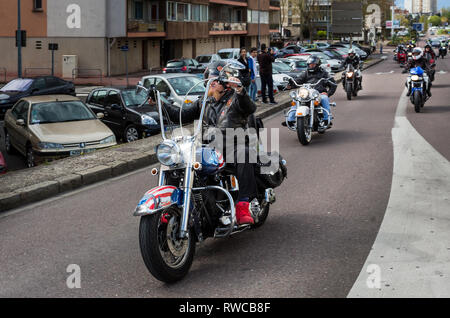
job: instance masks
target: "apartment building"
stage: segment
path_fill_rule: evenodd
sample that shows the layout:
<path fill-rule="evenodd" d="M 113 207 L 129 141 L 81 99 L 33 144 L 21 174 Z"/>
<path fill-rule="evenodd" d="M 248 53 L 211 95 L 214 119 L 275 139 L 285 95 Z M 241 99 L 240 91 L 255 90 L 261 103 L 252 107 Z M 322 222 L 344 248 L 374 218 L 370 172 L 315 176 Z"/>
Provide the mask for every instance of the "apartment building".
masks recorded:
<path fill-rule="evenodd" d="M 405 2 L 405 7 L 406 5 L 408 6 L 408 10 L 411 9 L 410 13 L 417 14 L 435 14 L 437 11 L 437 0 L 407 0 L 407 2 Z"/>
<path fill-rule="evenodd" d="M 176 0 L 172 1 L 140 0 L 21 0 L 22 29 L 27 31 L 27 45 L 22 50 L 23 75 L 49 72 L 51 65 L 51 53 L 48 49 L 48 43 L 58 43 L 59 49 L 55 53 L 55 73 L 61 76 L 63 72 L 62 65 L 63 55 L 77 55 L 79 72 L 87 72 L 100 73 L 104 76 L 124 74 L 127 60 L 129 73 L 161 67 L 169 59 L 182 57 L 189 58 L 202 54 L 216 53 L 219 49 L 257 46 L 259 36 L 261 43 L 270 43 L 270 32 L 279 32 L 279 23 L 280 1 L 260 0 Z M 0 44 L 2 48 L 0 68 L 6 68 L 9 74 L 17 74 L 17 49 L 15 45 L 15 31 L 17 27 L 17 0 L 0 2 Z"/>

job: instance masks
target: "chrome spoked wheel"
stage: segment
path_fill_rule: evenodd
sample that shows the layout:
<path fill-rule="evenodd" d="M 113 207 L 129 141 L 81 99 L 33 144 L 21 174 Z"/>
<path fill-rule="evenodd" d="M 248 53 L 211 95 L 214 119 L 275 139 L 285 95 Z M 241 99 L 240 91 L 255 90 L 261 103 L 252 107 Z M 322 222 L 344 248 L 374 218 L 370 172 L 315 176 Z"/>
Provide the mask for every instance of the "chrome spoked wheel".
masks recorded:
<path fill-rule="evenodd" d="M 181 267 L 184 263 L 188 255 L 189 241 L 192 238 L 186 239 L 179 239 L 180 217 L 175 215 L 166 215 L 165 218 L 169 222 L 166 224 L 161 223 L 162 218 L 160 218 L 160 224 L 158 228 L 158 242 L 159 248 L 161 255 L 167 266 L 175 269 Z"/>

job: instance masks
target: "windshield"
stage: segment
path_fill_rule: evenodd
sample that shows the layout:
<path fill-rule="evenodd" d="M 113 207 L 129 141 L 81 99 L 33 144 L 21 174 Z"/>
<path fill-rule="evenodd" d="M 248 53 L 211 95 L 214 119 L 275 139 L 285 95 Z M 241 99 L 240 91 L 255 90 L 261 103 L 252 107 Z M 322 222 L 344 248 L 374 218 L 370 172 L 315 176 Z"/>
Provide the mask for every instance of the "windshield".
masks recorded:
<path fill-rule="evenodd" d="M 229 52 L 219 52 L 218 55 L 219 55 L 221 59 L 229 59 L 233 58 L 233 52 L 231 51 Z"/>
<path fill-rule="evenodd" d="M 170 61 L 167 63 L 167 67 L 169 68 L 173 68 L 182 67 L 184 66 L 184 62 L 182 61 Z"/>
<path fill-rule="evenodd" d="M 122 92 L 122 96 L 126 107 L 134 107 L 139 106 L 144 102 L 147 97 L 147 93 L 143 90 L 139 90 L 139 92 L 136 92 L 136 90 L 125 90 L 123 91 Z"/>
<path fill-rule="evenodd" d="M 168 81 L 175 91 L 177 95 L 184 96 L 193 86 L 197 85 L 193 90 L 189 92 L 189 95 L 202 94 L 206 91 L 204 85 L 198 83 L 202 82 L 202 80 L 195 76 L 187 76 L 183 77 L 179 77 L 169 78 Z"/>
<path fill-rule="evenodd" d="M 204 56 L 200 56 L 196 58 L 197 62 L 202 63 L 209 63 L 211 60 L 212 56 L 208 56 L 206 55 Z"/>
<path fill-rule="evenodd" d="M 280 62 L 274 62 L 272 65 L 274 70 L 281 72 L 291 72 L 292 70 L 289 66 L 284 63 Z"/>
<path fill-rule="evenodd" d="M 322 53 L 314 53 L 315 56 L 317 56 L 322 60 L 328 60 L 331 58 L 326 55 Z"/>
<path fill-rule="evenodd" d="M 295 67 L 298 68 L 307 68 L 307 64 L 306 61 L 295 61 Z"/>
<path fill-rule="evenodd" d="M 30 124 L 41 124 L 52 123 L 67 122 L 76 121 L 91 120 L 96 119 L 95 115 L 91 112 L 89 108 L 80 101 L 67 101 L 63 102 L 47 102 L 43 103 L 33 104 L 31 109 Z"/>
<path fill-rule="evenodd" d="M 4 92 L 8 92 L 17 91 L 21 92 L 25 91 L 29 88 L 33 81 L 32 79 L 17 79 L 13 80 L 0 89 L 0 91 Z"/>

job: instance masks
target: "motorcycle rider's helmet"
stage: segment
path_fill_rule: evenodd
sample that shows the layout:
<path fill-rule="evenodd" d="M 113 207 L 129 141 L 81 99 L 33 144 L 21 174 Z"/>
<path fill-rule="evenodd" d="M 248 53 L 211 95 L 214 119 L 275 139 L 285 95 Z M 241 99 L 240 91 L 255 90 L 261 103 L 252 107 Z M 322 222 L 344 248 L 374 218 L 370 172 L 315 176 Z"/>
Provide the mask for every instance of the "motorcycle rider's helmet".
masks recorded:
<path fill-rule="evenodd" d="M 319 57 L 314 55 L 312 55 L 308 58 L 307 63 L 308 72 L 312 73 L 318 70 L 321 64 L 321 61 Z"/>
<path fill-rule="evenodd" d="M 412 52 L 412 55 L 413 59 L 417 61 L 418 60 L 423 57 L 423 50 L 420 48 L 416 47 Z"/>
<path fill-rule="evenodd" d="M 426 44 L 424 48 L 426 51 L 427 49 L 431 50 L 432 48 L 430 44 Z"/>
<path fill-rule="evenodd" d="M 227 82 L 230 77 L 235 77 L 241 79 L 238 69 L 246 69 L 240 62 L 236 61 L 229 61 L 221 60 L 208 65 L 204 73 L 204 79 L 208 79 L 214 76 L 222 86 L 226 87 Z"/>
<path fill-rule="evenodd" d="M 356 56 L 356 52 L 352 47 L 348 52 L 348 57 L 353 60 Z"/>

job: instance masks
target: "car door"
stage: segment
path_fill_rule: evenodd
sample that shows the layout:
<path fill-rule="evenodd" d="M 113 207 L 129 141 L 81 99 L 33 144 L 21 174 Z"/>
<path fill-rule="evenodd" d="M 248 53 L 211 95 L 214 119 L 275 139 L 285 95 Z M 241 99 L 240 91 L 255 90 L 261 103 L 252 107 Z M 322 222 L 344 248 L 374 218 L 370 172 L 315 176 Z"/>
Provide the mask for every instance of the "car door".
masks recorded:
<path fill-rule="evenodd" d="M 30 88 L 31 94 L 32 95 L 44 95 L 48 94 L 48 90 L 46 81 L 44 77 L 39 77 L 41 78 L 36 78 L 33 82 Z"/>
<path fill-rule="evenodd" d="M 107 95 L 105 99 L 104 106 L 104 112 L 105 118 L 109 124 L 112 130 L 118 134 L 122 133 L 125 126 L 125 109 L 119 92 L 115 90 L 110 90 Z"/>
<path fill-rule="evenodd" d="M 105 115 L 105 116 L 101 121 L 106 124 L 109 128 L 112 128 L 108 118 L 106 117 L 105 110 L 104 105 L 108 92 L 108 90 L 104 89 L 98 89 L 100 90 L 96 90 L 89 95 L 87 100 L 87 104 L 90 109 L 96 114 L 100 113 L 104 113 Z"/>
<path fill-rule="evenodd" d="M 20 152 L 25 155 L 26 151 L 26 144 L 28 140 L 28 117 L 29 103 L 25 101 L 20 101 L 14 108 L 12 112 L 12 120 L 8 124 L 8 131 L 10 135 L 10 140 L 13 146 Z M 17 122 L 21 118 L 24 122 L 24 126 L 18 125 Z"/>
<path fill-rule="evenodd" d="M 9 134 L 10 142 L 13 146 L 17 148 L 18 146 L 18 131 L 16 122 L 20 114 L 25 103 L 24 101 L 20 101 L 14 105 L 11 111 L 10 116 L 6 116 L 4 125 L 7 130 Z"/>

